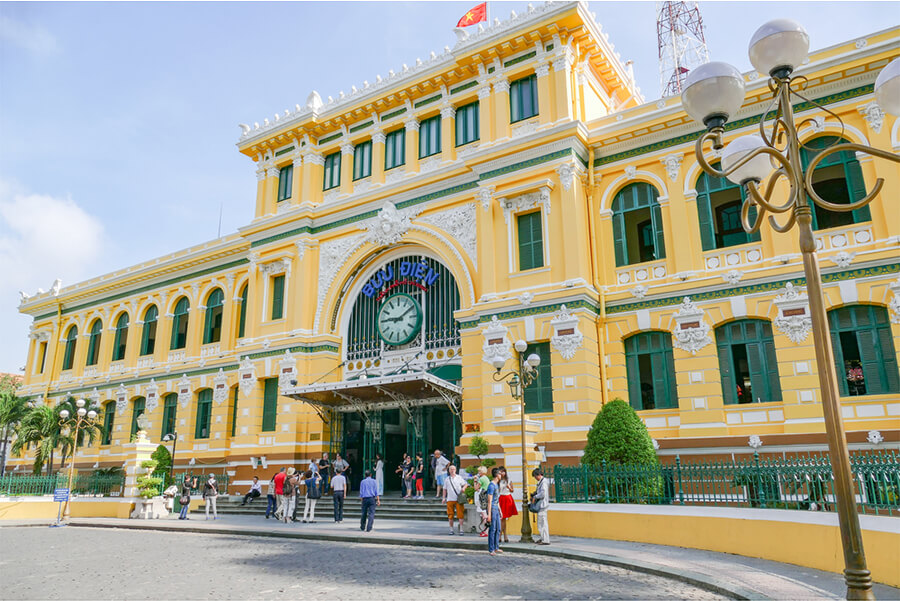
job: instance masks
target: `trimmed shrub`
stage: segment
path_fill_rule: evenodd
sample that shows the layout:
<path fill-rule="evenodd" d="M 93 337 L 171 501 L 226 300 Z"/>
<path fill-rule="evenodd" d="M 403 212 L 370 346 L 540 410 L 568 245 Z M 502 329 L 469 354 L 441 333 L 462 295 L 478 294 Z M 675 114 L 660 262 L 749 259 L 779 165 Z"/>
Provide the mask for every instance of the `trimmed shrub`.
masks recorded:
<path fill-rule="evenodd" d="M 608 465 L 658 465 L 658 459 L 649 434 L 644 423 L 630 405 L 621 399 L 615 399 L 606 404 L 597 415 L 587 436 L 587 442 L 581 462 L 591 466 L 601 466 L 604 459 Z"/>

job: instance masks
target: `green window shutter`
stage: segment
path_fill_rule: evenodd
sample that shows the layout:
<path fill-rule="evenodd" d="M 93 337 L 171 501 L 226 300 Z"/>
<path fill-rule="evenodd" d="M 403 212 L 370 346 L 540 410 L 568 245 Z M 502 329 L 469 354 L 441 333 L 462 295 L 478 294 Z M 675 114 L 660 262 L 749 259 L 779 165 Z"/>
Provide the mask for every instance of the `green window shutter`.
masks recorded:
<path fill-rule="evenodd" d="M 549 342 L 530 345 L 525 352 L 526 358 L 532 354 L 537 354 L 541 359 L 541 363 L 538 368 L 538 376 L 534 382 L 524 390 L 525 414 L 553 412 L 552 387 L 552 374 L 550 349 Z"/>
<path fill-rule="evenodd" d="M 289 198 L 292 196 L 292 185 L 293 165 L 289 164 L 281 168 L 279 172 L 279 182 L 278 197 L 277 199 L 279 202 Z"/>
<path fill-rule="evenodd" d="M 172 332 L 170 350 L 182 349 L 186 347 L 187 337 L 189 304 L 187 298 L 183 298 L 178 301 L 173 315 L 172 326 Z"/>
<path fill-rule="evenodd" d="M 651 366 L 655 408 L 662 408 L 668 404 L 669 398 L 669 379 L 666 367 L 666 358 L 663 352 L 657 351 L 651 353 Z"/>
<path fill-rule="evenodd" d="M 205 317 L 203 343 L 206 344 L 219 342 L 221 338 L 221 330 L 223 311 L 224 294 L 221 289 L 216 288 L 208 297 Z"/>
<path fill-rule="evenodd" d="M 386 135 L 385 146 L 385 171 L 405 164 L 405 127 L 391 132 Z"/>
<path fill-rule="evenodd" d="M 702 251 L 712 250 L 716 248 L 714 229 L 710 204 L 710 196 L 707 192 L 698 193 L 697 200 L 698 219 L 700 228 Z"/>
<path fill-rule="evenodd" d="M 367 141 L 359 144 L 354 148 L 354 168 L 353 179 L 356 180 L 371 176 L 371 157 L 372 141 Z"/>
<path fill-rule="evenodd" d="M 242 290 L 240 298 L 241 298 L 240 303 L 241 303 L 239 315 L 239 320 L 237 338 L 243 338 L 245 335 L 246 318 L 248 297 L 248 287 L 246 284 Z"/>
<path fill-rule="evenodd" d="M 128 326 L 128 313 L 123 313 L 117 321 L 113 349 L 113 353 L 112 360 L 115 361 L 123 360 L 125 356 L 127 340 Z"/>
<path fill-rule="evenodd" d="M 717 347 L 724 403 L 727 404 L 737 404 L 736 384 L 734 380 L 733 369 L 733 362 L 731 350 L 730 337 L 726 328 L 717 328 L 715 333 L 716 335 Z"/>
<path fill-rule="evenodd" d="M 145 400 L 142 396 L 133 401 L 132 419 L 131 428 L 131 437 L 135 436 L 138 430 L 138 417 L 144 413 L 145 409 Z"/>
<path fill-rule="evenodd" d="M 164 437 L 168 434 L 175 433 L 176 427 L 175 429 L 177 410 L 177 393 L 170 393 L 164 396 L 164 410 L 161 437 Z"/>
<path fill-rule="evenodd" d="M 532 269 L 543 266 L 543 247 L 542 234 L 541 211 L 517 216 L 519 256 L 519 267 L 520 271 Z"/>
<path fill-rule="evenodd" d="M 670 334 L 665 334 L 666 341 L 665 360 L 665 366 L 667 378 L 666 383 L 667 387 L 665 401 L 663 407 L 668 408 L 678 408 L 677 379 L 675 373 L 674 358 Z"/>
<path fill-rule="evenodd" d="M 511 123 L 530 118 L 538 114 L 537 83 L 535 74 L 527 77 L 510 83 L 510 119 Z"/>
<path fill-rule="evenodd" d="M 866 188 L 863 175 L 859 161 L 854 157 L 846 162 L 844 166 L 845 174 L 851 201 L 855 202 L 865 197 L 866 193 Z M 852 212 L 854 223 L 861 223 L 871 221 L 871 216 L 869 207 L 868 205 L 853 211 Z M 842 152 L 841 155 L 850 154 Z"/>
<path fill-rule="evenodd" d="M 278 378 L 271 378 L 265 380 L 262 426 L 262 432 L 275 431 L 276 427 L 277 415 L 278 385 Z"/>
<path fill-rule="evenodd" d="M 105 406 L 104 417 L 104 421 L 101 444 L 106 445 L 111 444 L 112 431 L 114 426 L 115 408 L 115 402 L 108 402 Z"/>
<path fill-rule="evenodd" d="M 858 352 L 865 383 L 864 395 L 883 394 L 900 392 L 900 377 L 888 313 L 884 307 L 869 305 L 844 306 L 828 313 L 834 349 L 836 375 L 841 387 L 841 394 L 845 396 L 851 394 L 847 378 L 847 354 Z M 849 351 L 841 346 L 842 334 L 846 337 L 848 332 L 853 334 L 857 348 Z"/>
<path fill-rule="evenodd" d="M 835 362 L 834 368 L 837 380 L 839 384 L 841 396 L 849 396 L 849 391 L 848 384 L 844 367 L 843 350 L 840 336 L 841 326 L 840 322 L 842 314 L 844 310 L 838 309 L 829 312 L 828 316 L 830 324 L 830 332 Z"/>
<path fill-rule="evenodd" d="M 210 437 L 211 406 L 212 404 L 212 389 L 205 389 L 200 391 L 198 396 L 197 413 L 195 423 L 195 439 L 206 439 Z"/>
<path fill-rule="evenodd" d="M 625 236 L 624 213 L 615 210 L 612 218 L 614 247 L 615 251 L 616 267 L 628 265 L 627 249 L 625 242 Z"/>
<path fill-rule="evenodd" d="M 626 356 L 626 370 L 628 383 L 629 403 L 634 410 L 638 411 L 643 409 L 640 373 L 638 354 L 638 335 L 627 338 L 625 342 Z"/>
<path fill-rule="evenodd" d="M 522 119 L 521 115 L 522 113 L 520 93 L 519 91 L 520 85 L 519 81 L 515 81 L 510 84 L 509 94 L 510 110 L 510 121 L 515 122 Z"/>
<path fill-rule="evenodd" d="M 662 259 L 666 256 L 665 252 L 664 231 L 660 205 L 654 199 L 651 209 L 651 222 L 654 233 L 655 249 L 655 259 Z"/>
<path fill-rule="evenodd" d="M 323 190 L 328 190 L 340 186 L 341 155 L 340 152 L 336 152 L 325 157 L 323 184 Z"/>
<path fill-rule="evenodd" d="M 284 275 L 280 275 L 273 278 L 272 283 L 273 294 L 272 299 L 272 308 L 271 319 L 275 320 L 283 318 L 283 312 L 285 276 Z"/>
<path fill-rule="evenodd" d="M 233 401 L 231 417 L 231 436 L 234 437 L 236 432 L 236 428 L 238 411 L 239 386 L 235 386 L 233 394 Z"/>
<path fill-rule="evenodd" d="M 625 339 L 626 367 L 629 389 L 630 404 L 637 410 L 645 409 L 643 399 L 642 376 L 649 376 L 653 392 L 653 404 L 651 408 L 660 408 L 677 407 L 677 395 L 671 337 L 668 333 L 658 332 L 643 332 Z M 640 358 L 646 355 L 650 359 L 650 374 L 641 374 Z"/>
<path fill-rule="evenodd" d="M 99 349 L 102 332 L 102 323 L 98 320 L 93 323 L 89 337 L 89 345 L 86 362 L 86 365 L 96 365 L 99 358 Z"/>
<path fill-rule="evenodd" d="M 767 338 L 762 343 L 762 350 L 766 373 L 768 400 L 772 402 L 782 402 L 783 399 L 780 384 L 781 382 L 778 369 L 777 357 L 774 343 L 771 332 L 771 327 L 766 323 L 763 330 L 768 329 Z"/>
<path fill-rule="evenodd" d="M 424 158 L 441 152 L 441 116 L 436 116 L 422 121 L 420 125 L 419 150 L 419 158 Z"/>
<path fill-rule="evenodd" d="M 78 337 L 77 327 L 73 326 L 69 328 L 69 332 L 66 338 L 64 358 L 62 369 L 67 371 L 73 367 L 74 358 L 77 342 L 77 335 Z"/>
<path fill-rule="evenodd" d="M 455 132 L 456 136 L 455 142 L 458 147 L 478 140 L 480 136 L 479 127 L 479 104 L 477 101 L 473 103 L 459 107 L 456 112 Z"/>
<path fill-rule="evenodd" d="M 881 386 L 883 393 L 895 393 L 900 392 L 900 371 L 898 368 L 897 356 L 894 347 L 892 334 L 890 324 L 887 323 L 876 327 L 875 345 L 878 350 L 881 357 L 880 364 L 884 373 L 884 379 Z M 877 308 L 873 307 L 872 309 L 877 310 L 883 313 L 884 309 L 879 307 Z"/>
<path fill-rule="evenodd" d="M 860 353 L 862 370 L 865 377 L 866 389 L 866 394 L 882 394 L 886 392 L 885 387 L 886 379 L 880 356 L 879 342 L 876 329 L 857 329 L 856 334 Z M 856 309 L 863 309 L 861 306 Z"/>
<path fill-rule="evenodd" d="M 156 306 L 151 306 L 145 311 L 144 318 L 144 323 L 142 329 L 142 335 L 141 348 L 140 352 L 141 356 L 152 354 L 155 349 L 155 342 L 157 323 L 158 311 Z"/>

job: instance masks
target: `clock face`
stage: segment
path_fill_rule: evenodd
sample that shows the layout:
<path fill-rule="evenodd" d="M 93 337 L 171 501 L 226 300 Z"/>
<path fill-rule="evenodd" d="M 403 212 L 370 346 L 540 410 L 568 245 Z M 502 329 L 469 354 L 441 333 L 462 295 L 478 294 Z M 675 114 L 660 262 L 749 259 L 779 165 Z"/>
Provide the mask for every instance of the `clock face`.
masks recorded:
<path fill-rule="evenodd" d="M 380 308 L 377 318 L 377 325 L 380 336 L 389 345 L 401 345 L 410 342 L 417 334 L 421 325 L 422 315 L 419 303 L 412 297 L 406 294 L 400 293 L 389 297 Z"/>

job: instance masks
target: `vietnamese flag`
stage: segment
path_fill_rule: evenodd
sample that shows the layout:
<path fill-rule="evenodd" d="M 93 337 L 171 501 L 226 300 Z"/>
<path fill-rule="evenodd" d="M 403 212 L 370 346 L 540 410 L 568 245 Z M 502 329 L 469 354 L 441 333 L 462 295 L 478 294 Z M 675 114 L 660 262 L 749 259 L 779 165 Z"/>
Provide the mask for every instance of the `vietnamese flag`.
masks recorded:
<path fill-rule="evenodd" d="M 486 2 L 483 2 L 468 11 L 457 23 L 457 27 L 464 27 L 476 24 L 480 22 L 487 21 L 486 10 Z"/>

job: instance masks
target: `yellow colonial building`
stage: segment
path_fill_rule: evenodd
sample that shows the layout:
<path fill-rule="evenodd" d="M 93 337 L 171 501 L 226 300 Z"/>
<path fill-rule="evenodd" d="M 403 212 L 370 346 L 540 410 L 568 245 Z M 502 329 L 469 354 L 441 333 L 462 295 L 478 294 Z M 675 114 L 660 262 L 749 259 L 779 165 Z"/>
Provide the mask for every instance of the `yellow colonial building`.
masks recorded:
<path fill-rule="evenodd" d="M 740 225 L 741 187 L 703 174 L 693 153 L 701 128 L 686 115 L 677 96 L 646 103 L 604 32 L 582 3 L 548 3 L 493 25 L 460 32 L 456 46 L 324 101 L 313 91 L 304 105 L 243 129 L 238 144 L 258 178 L 254 219 L 236 233 L 77 284 L 24 298 L 19 309 L 34 319 L 23 394 L 53 404 L 72 394 L 102 406 L 103 440 L 78 454 L 79 467 L 119 465 L 142 412 L 149 418 L 151 439 L 177 434 L 176 467 L 227 472 L 239 482 L 330 450 L 367 466 L 378 451 L 391 466 L 404 451 L 443 449 L 467 459 L 468 440 L 480 433 L 499 462 L 520 466 L 520 412 L 506 384 L 494 382 L 491 359 L 516 357 L 513 344 L 522 339 L 542 360 L 539 380 L 525 393 L 529 460 L 546 464 L 578 462 L 592 420 L 605 401 L 622 397 L 638 410 L 664 457 L 748 453 L 750 436 L 759 436 L 764 451 L 777 453 L 825 449 L 824 423 L 816 371 L 836 368 L 850 449 L 871 449 L 900 442 L 900 170 L 895 164 L 845 152 L 817 168 L 816 189 L 836 204 L 857 199 L 881 177 L 884 187 L 871 206 L 851 213 L 814 212 L 837 366 L 816 365 L 797 234 L 745 234 Z M 900 52 L 900 30 L 894 28 L 814 52 L 799 72 L 810 80 L 804 94 L 842 120 L 808 102 L 797 105 L 806 160 L 838 138 L 898 151 L 900 123 L 875 104 L 872 85 L 879 70 Z M 753 131 L 767 106 L 768 83 L 750 72 L 745 105 L 728 125 L 728 139 Z"/>

